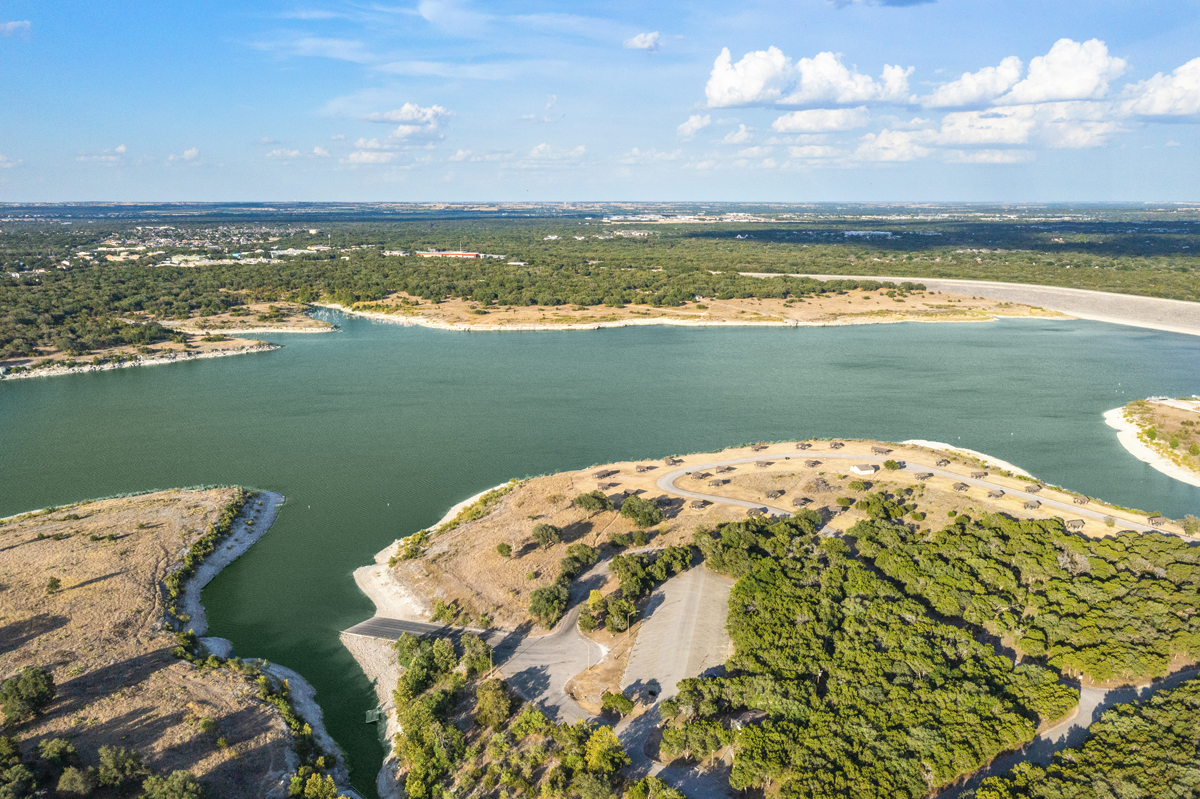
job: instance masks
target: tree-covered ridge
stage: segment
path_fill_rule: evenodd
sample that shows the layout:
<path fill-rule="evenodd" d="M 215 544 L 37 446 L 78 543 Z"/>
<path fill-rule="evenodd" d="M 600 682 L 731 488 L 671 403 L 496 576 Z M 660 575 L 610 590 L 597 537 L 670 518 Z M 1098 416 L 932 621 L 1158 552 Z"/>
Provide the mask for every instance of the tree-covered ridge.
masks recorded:
<path fill-rule="evenodd" d="M 1055 674 L 1035 665 L 1017 666 L 974 638 L 970 632 L 935 620 L 925 606 L 854 559 L 843 540 L 816 536 L 820 517 L 806 510 L 795 517 L 773 522 L 756 519 L 726 525 L 716 532 L 699 531 L 696 540 L 711 567 L 740 577 L 731 594 L 728 627 L 736 648 L 725 676 L 682 681 L 678 698 L 664 710 L 684 721 L 663 735 L 667 751 L 703 755 L 732 737 L 737 740 L 731 784 L 736 789 L 775 786 L 787 797 L 858 799 L 920 797 L 978 768 L 1000 752 L 1031 740 L 1040 721 L 1062 716 L 1077 702 L 1074 690 L 1058 684 Z M 750 722 L 733 737 L 714 723 L 746 709 L 766 713 L 761 723 Z"/>
<path fill-rule="evenodd" d="M 954 524 L 938 532 L 922 530 L 890 520 L 885 512 L 872 512 L 873 520 L 859 522 L 847 531 L 863 557 L 946 618 L 958 618 L 1012 642 L 1026 657 L 1040 659 L 1061 672 L 1084 675 L 1098 681 L 1140 679 L 1169 673 L 1174 657 L 1200 659 L 1200 549 L 1172 535 L 1128 532 L 1099 540 L 1068 533 L 1059 519 L 1017 520 L 998 514 L 987 514 L 977 521 L 960 516 Z"/>
<path fill-rule="evenodd" d="M 1174 690 L 1159 692 L 1144 702 L 1119 705 L 1109 710 L 1089 728 L 1089 737 L 1080 748 L 1057 752 L 1049 767 L 1021 764 L 1006 776 L 986 779 L 975 792 L 975 799 L 1103 799 L 1131 797 L 1152 797 L 1156 799 L 1192 799 L 1200 795 L 1200 680 L 1190 680 Z"/>

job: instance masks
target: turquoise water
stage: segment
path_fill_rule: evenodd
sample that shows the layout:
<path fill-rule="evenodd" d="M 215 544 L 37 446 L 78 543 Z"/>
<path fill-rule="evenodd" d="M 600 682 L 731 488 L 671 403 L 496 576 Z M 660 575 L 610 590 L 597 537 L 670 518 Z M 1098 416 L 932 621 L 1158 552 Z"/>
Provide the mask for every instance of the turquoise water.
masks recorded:
<path fill-rule="evenodd" d="M 57 378 L 0 382 L 0 516 L 80 499 L 161 487 L 231 482 L 284 492 L 288 501 L 268 535 L 204 591 L 213 635 L 231 638 L 240 655 L 264 657 L 299 670 L 317 687 L 330 731 L 347 751 L 356 785 L 370 796 L 383 749 L 363 712 L 376 704 L 370 686 L 337 639 L 337 633 L 374 611 L 352 582 L 351 573 L 392 540 L 434 522 L 456 501 L 508 479 L 613 461 L 710 450 L 755 440 L 816 437 L 925 438 L 976 449 L 1017 464 L 1043 479 L 1121 504 L 1177 516 L 1200 511 L 1200 489 L 1173 481 L 1126 454 L 1101 413 L 1137 397 L 1200 393 L 1200 339 L 1088 322 L 1004 321 L 989 324 L 891 325 L 813 329 L 698 329 L 655 327 L 560 333 L 454 333 L 402 327 L 331 315 L 344 331 L 328 335 L 271 336 L 286 347 L 271 353 Z"/>

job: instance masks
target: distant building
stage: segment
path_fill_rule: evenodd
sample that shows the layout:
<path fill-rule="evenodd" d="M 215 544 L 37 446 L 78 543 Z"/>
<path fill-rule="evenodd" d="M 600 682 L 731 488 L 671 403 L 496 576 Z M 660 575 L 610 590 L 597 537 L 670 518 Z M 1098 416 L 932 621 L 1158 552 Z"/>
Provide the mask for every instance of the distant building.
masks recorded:
<path fill-rule="evenodd" d="M 384 256 L 397 257 L 402 257 L 409 256 L 411 253 L 405 250 L 386 250 L 382 252 Z"/>
<path fill-rule="evenodd" d="M 850 472 L 860 475 L 872 475 L 878 472 L 879 468 L 877 465 L 871 464 L 858 464 L 850 467 Z"/>
<path fill-rule="evenodd" d="M 431 250 L 427 251 L 417 251 L 417 255 L 425 258 L 436 257 L 456 258 L 465 259 L 477 259 L 485 257 L 483 253 L 462 251 L 448 251 Z"/>

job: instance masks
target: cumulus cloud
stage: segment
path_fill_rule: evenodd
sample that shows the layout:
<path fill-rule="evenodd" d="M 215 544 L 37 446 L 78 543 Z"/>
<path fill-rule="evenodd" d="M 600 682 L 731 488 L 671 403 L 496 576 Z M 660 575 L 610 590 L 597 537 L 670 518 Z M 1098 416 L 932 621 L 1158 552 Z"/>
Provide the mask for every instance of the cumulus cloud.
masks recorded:
<path fill-rule="evenodd" d="M 677 127 L 677 135 L 688 140 L 692 139 L 698 131 L 710 125 L 712 118 L 708 115 L 693 114 Z"/>
<path fill-rule="evenodd" d="M 856 108 L 844 109 L 815 109 L 793 112 L 780 117 L 772 123 L 772 130 L 782 133 L 817 133 L 843 131 L 866 126 L 869 120 L 869 111 L 864 105 Z"/>
<path fill-rule="evenodd" d="M 1028 75 L 996 102 L 1011 105 L 1069 100 L 1089 100 L 1102 98 L 1107 94 L 1110 82 L 1126 72 L 1127 64 L 1123 59 L 1110 56 L 1106 44 L 1096 39 L 1081 43 L 1064 38 L 1057 41 L 1046 55 L 1033 58 L 1030 63 Z"/>
<path fill-rule="evenodd" d="M 300 156 L 300 151 L 281 148 L 277 148 L 267 153 L 267 158 L 281 158 L 288 159 L 295 158 Z"/>
<path fill-rule="evenodd" d="M 922 143 L 927 137 L 924 131 L 896 131 L 885 129 L 877 134 L 867 134 L 860 139 L 860 144 L 854 154 L 856 160 L 875 161 L 910 161 L 926 157 L 931 151 Z"/>
<path fill-rule="evenodd" d="M 199 148 L 193 147 L 186 150 L 180 155 L 172 154 L 168 156 L 168 161 L 193 161 L 199 157 Z"/>
<path fill-rule="evenodd" d="M 374 165 L 385 164 L 395 159 L 397 154 L 395 152 L 381 151 L 374 151 L 356 150 L 349 155 L 347 159 L 348 163 L 356 165 Z"/>
<path fill-rule="evenodd" d="M 1022 61 L 1015 55 L 1002 60 L 997 67 L 986 67 L 974 73 L 963 73 L 959 79 L 942 85 L 929 96 L 921 98 L 921 103 L 927 107 L 956 107 L 976 105 L 990 102 L 1011 89 L 1019 82 L 1023 69 Z"/>
<path fill-rule="evenodd" d="M 657 51 L 660 46 L 660 32 L 641 33 L 624 41 L 624 45 L 625 49 L 629 49 L 653 51 Z"/>
<path fill-rule="evenodd" d="M 806 159 L 827 159 L 835 157 L 839 155 L 839 151 L 834 147 L 825 145 L 801 145 L 797 146 L 789 146 L 788 151 L 789 155 L 795 158 Z"/>
<path fill-rule="evenodd" d="M 330 155 L 329 151 L 319 146 L 315 146 L 313 149 L 312 154 L 317 157 L 329 157 Z"/>
<path fill-rule="evenodd" d="M 618 159 L 619 163 L 626 164 L 643 164 L 662 161 L 672 161 L 681 159 L 683 155 L 682 149 L 669 152 L 663 152 L 656 149 L 644 150 L 635 147 Z"/>
<path fill-rule="evenodd" d="M 1033 160 L 1034 155 L 1031 151 L 1014 149 L 1008 150 L 994 149 L 965 150 L 948 150 L 945 154 L 945 160 L 949 163 L 998 164 L 1006 164 L 1025 163 Z"/>
<path fill-rule="evenodd" d="M 394 138 L 427 138 L 440 135 L 439 129 L 443 120 L 453 114 L 446 109 L 438 105 L 422 107 L 414 103 L 405 103 L 400 109 L 384 112 L 371 113 L 363 117 L 364 121 L 384 123 L 401 123 L 390 135 Z"/>
<path fill-rule="evenodd" d="M 116 163 L 122 161 L 127 149 L 125 145 L 121 144 L 114 148 L 105 150 L 99 153 L 83 154 L 77 157 L 77 161 L 84 162 Z"/>
<path fill-rule="evenodd" d="M 908 78 L 914 69 L 885 64 L 879 80 L 844 66 L 839 55 L 831 52 L 822 52 L 811 58 L 802 58 L 795 63 L 780 50 L 772 46 L 766 50 L 747 53 L 737 63 L 733 62 L 729 48 L 723 48 L 714 63 L 705 91 L 708 107 L 724 107 L 754 104 L 806 105 L 818 103 L 908 102 Z"/>
<path fill-rule="evenodd" d="M 528 158 L 539 161 L 575 159 L 583 156 L 586 151 L 585 146 L 580 145 L 568 151 L 561 150 L 544 142 L 533 147 L 528 154 Z"/>
<path fill-rule="evenodd" d="M 22 21 L 12 21 L 0 23 L 0 35 L 7 36 L 11 36 L 27 34 L 31 28 L 31 22 L 27 20 Z"/>
<path fill-rule="evenodd" d="M 1121 121 L 1115 117 L 1111 104 L 1098 102 L 1058 102 L 994 108 L 987 111 L 956 112 L 945 116 L 935 140 L 938 144 L 951 146 L 996 144 L 1021 145 L 1035 141 L 1051 148 L 1089 148 L 1104 145 L 1112 134 L 1121 130 Z"/>
<path fill-rule="evenodd" d="M 465 160 L 471 156 L 472 150 L 460 149 L 450 156 L 448 160 L 455 162 Z"/>
<path fill-rule="evenodd" d="M 0 153 L 0 169 L 12 168 L 22 163 L 22 159 L 12 159 Z"/>
<path fill-rule="evenodd" d="M 1148 79 L 1126 87 L 1123 94 L 1127 99 L 1124 109 L 1129 113 L 1147 116 L 1171 116 L 1200 114 L 1200 58 L 1196 58 L 1179 67 L 1169 75 L 1159 73 Z"/>
<path fill-rule="evenodd" d="M 751 133 L 744 124 L 739 124 L 738 129 L 727 134 L 722 140 L 723 143 L 730 144 L 740 144 L 748 141 L 751 137 Z"/>
<path fill-rule="evenodd" d="M 354 145 L 358 150 L 379 150 L 396 149 L 398 145 L 386 142 L 382 142 L 377 138 L 368 139 L 364 137 L 357 140 Z"/>

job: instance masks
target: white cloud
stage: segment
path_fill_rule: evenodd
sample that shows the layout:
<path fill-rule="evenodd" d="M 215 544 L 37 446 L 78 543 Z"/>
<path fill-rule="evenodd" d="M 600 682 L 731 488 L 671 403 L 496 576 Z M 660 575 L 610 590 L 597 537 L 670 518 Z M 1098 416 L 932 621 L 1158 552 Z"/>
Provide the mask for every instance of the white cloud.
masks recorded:
<path fill-rule="evenodd" d="M 267 146 L 280 144 L 280 142 L 276 140 L 272 139 L 268 137 L 263 137 L 253 143 L 257 145 Z"/>
<path fill-rule="evenodd" d="M 365 63 L 376 60 L 363 43 L 356 40 L 309 36 L 301 36 L 292 39 L 272 42 L 262 42 L 255 45 L 258 49 L 293 56 L 329 58 L 357 63 Z"/>
<path fill-rule="evenodd" d="M 1166 142 L 1165 146 L 1170 147 L 1177 147 L 1181 146 L 1179 142 L 1174 140 L 1170 140 Z"/>
<path fill-rule="evenodd" d="M 782 97 L 782 88 L 792 69 L 791 61 L 777 48 L 772 46 L 767 50 L 748 53 L 736 64 L 732 63 L 731 54 L 728 48 L 723 48 L 714 63 L 705 91 L 708 107 L 727 107 L 753 103 L 776 102 Z"/>
<path fill-rule="evenodd" d="M 1002 164 L 1026 163 L 1033 160 L 1034 154 L 1027 150 L 1015 150 L 982 149 L 978 150 L 947 150 L 945 160 L 949 163 Z"/>
<path fill-rule="evenodd" d="M 914 67 L 904 68 L 899 66 L 885 65 L 878 83 L 868 76 L 847 68 L 841 63 L 840 56 L 830 52 L 823 52 L 812 58 L 801 58 L 795 67 L 800 76 L 800 84 L 797 91 L 782 101 L 787 104 L 806 104 L 823 101 L 841 103 L 849 103 L 869 101 L 896 102 L 905 102 L 909 100 L 908 77 L 914 71 Z"/>
<path fill-rule="evenodd" d="M 760 158 L 768 156 L 773 153 L 773 148 L 768 146 L 753 146 L 738 151 L 737 156 L 744 158 Z"/>
<path fill-rule="evenodd" d="M 576 159 L 582 157 L 587 149 L 582 145 L 578 146 L 571 150 L 567 151 L 563 151 L 553 147 L 547 143 L 544 142 L 532 148 L 528 155 L 528 158 L 539 161 Z"/>
<path fill-rule="evenodd" d="M 688 140 L 692 139 L 697 132 L 711 124 L 711 117 L 708 115 L 693 114 L 677 127 L 677 135 Z"/>
<path fill-rule="evenodd" d="M 894 131 L 885 129 L 877 134 L 867 134 L 860 139 L 861 143 L 854 153 L 856 159 L 870 161 L 910 161 L 927 156 L 931 151 L 920 143 L 928 137 L 923 131 Z"/>
<path fill-rule="evenodd" d="M 199 150 L 195 146 L 186 150 L 180 155 L 172 154 L 168 156 L 168 161 L 194 161 L 199 155 Z"/>
<path fill-rule="evenodd" d="M 300 150 L 290 150 L 282 148 L 277 148 L 267 153 L 267 158 L 295 158 L 300 156 Z"/>
<path fill-rule="evenodd" d="M 1035 141 L 1051 148 L 1088 148 L 1105 145 L 1110 135 L 1122 129 L 1112 104 L 1101 102 L 1058 102 L 994 108 L 987 111 L 958 112 L 947 114 L 934 140 L 941 145 L 978 145 L 991 144 L 1022 145 Z"/>
<path fill-rule="evenodd" d="M 366 121 L 386 123 L 397 122 L 401 123 L 391 134 L 391 138 L 419 138 L 436 136 L 442 120 L 453 115 L 446 109 L 438 105 L 422 107 L 414 103 L 405 103 L 400 109 L 384 112 L 371 113 L 362 118 Z"/>
<path fill-rule="evenodd" d="M 921 98 L 922 104 L 927 107 L 954 107 L 969 106 L 989 102 L 1013 88 L 1020 80 L 1023 69 L 1022 61 L 1014 55 L 1002 60 L 998 67 L 986 67 L 974 73 L 963 73 L 959 79 L 942 85 L 929 96 Z"/>
<path fill-rule="evenodd" d="M 337 134 L 330 137 L 331 141 L 341 141 L 346 139 L 346 134 Z"/>
<path fill-rule="evenodd" d="M 821 145 L 803 145 L 799 146 L 788 146 L 789 155 L 795 158 L 808 159 L 826 159 L 836 157 L 840 152 L 834 147 Z"/>
<path fill-rule="evenodd" d="M 7 36 L 11 36 L 28 33 L 31 28 L 31 22 L 27 20 L 22 21 L 12 21 L 0 23 L 0 35 Z"/>
<path fill-rule="evenodd" d="M 750 132 L 744 124 L 740 124 L 738 130 L 732 131 L 722 138 L 722 142 L 728 144 L 740 144 L 748 141 L 751 137 Z"/>
<path fill-rule="evenodd" d="M 1147 116 L 1200 114 L 1200 58 L 1196 58 L 1176 69 L 1168 76 L 1159 73 L 1148 79 L 1126 87 L 1123 94 L 1128 100 L 1124 107 L 1128 113 Z"/>
<path fill-rule="evenodd" d="M 448 159 L 451 161 L 464 161 L 472 155 L 472 151 L 464 149 L 459 149 Z"/>
<path fill-rule="evenodd" d="M 627 49 L 657 51 L 660 46 L 660 32 L 641 33 L 625 41 L 623 46 Z"/>
<path fill-rule="evenodd" d="M 652 149 L 644 151 L 635 147 L 618 159 L 619 163 L 626 164 L 642 164 L 661 161 L 672 161 L 681 159 L 683 155 L 682 149 L 669 152 L 662 152 L 652 148 Z"/>
<path fill-rule="evenodd" d="M 123 143 L 115 148 L 115 152 L 121 154 L 125 153 L 127 150 L 126 146 Z"/>
<path fill-rule="evenodd" d="M 319 146 L 315 146 L 313 149 L 312 154 L 317 157 L 329 157 L 330 155 L 329 151 Z"/>
<path fill-rule="evenodd" d="M 986 111 L 957 112 L 946 114 L 943 118 L 938 139 L 940 144 L 953 145 L 997 144 L 1026 144 L 1037 123 L 1032 112 L 1033 106 L 1017 108 L 993 109 Z"/>
<path fill-rule="evenodd" d="M 126 146 L 122 144 L 112 149 L 107 149 L 99 153 L 87 154 L 82 154 L 77 157 L 77 161 L 84 162 L 96 162 L 113 164 L 123 161 L 123 155 L 127 150 Z"/>
<path fill-rule="evenodd" d="M 1124 60 L 1109 55 L 1105 43 L 1095 39 L 1080 43 L 1064 38 L 1057 41 L 1045 56 L 1036 57 L 1031 60 L 1027 77 L 1013 86 L 1011 90 L 996 102 L 1011 105 L 1056 101 L 1100 99 L 1106 95 L 1111 81 L 1117 78 L 1126 71 L 1127 66 Z"/>
<path fill-rule="evenodd" d="M 21 159 L 14 160 L 5 156 L 0 152 L 0 169 L 12 168 L 22 163 Z"/>
<path fill-rule="evenodd" d="M 786 133 L 816 133 L 849 130 L 866 126 L 869 120 L 869 113 L 865 105 L 849 109 L 815 109 L 793 112 L 780 117 L 772 123 L 772 129 L 777 132 Z"/>
<path fill-rule="evenodd" d="M 795 64 L 777 48 L 772 46 L 765 51 L 749 52 L 735 64 L 728 48 L 723 48 L 715 62 L 705 89 L 708 107 L 723 107 L 752 104 L 806 105 L 821 102 L 845 103 L 878 102 L 909 102 L 908 78 L 915 68 L 885 65 L 878 81 L 842 64 L 840 55 L 824 51 L 811 58 L 802 58 Z"/>
<path fill-rule="evenodd" d="M 377 138 L 365 139 L 367 138 L 359 138 L 354 145 L 356 149 L 363 150 L 382 150 L 395 149 L 399 146 L 386 142 L 382 142 Z"/>
<path fill-rule="evenodd" d="M 349 164 L 364 165 L 372 165 L 385 164 L 393 160 L 398 155 L 394 152 L 372 151 L 356 150 L 350 154 L 347 160 Z"/>

